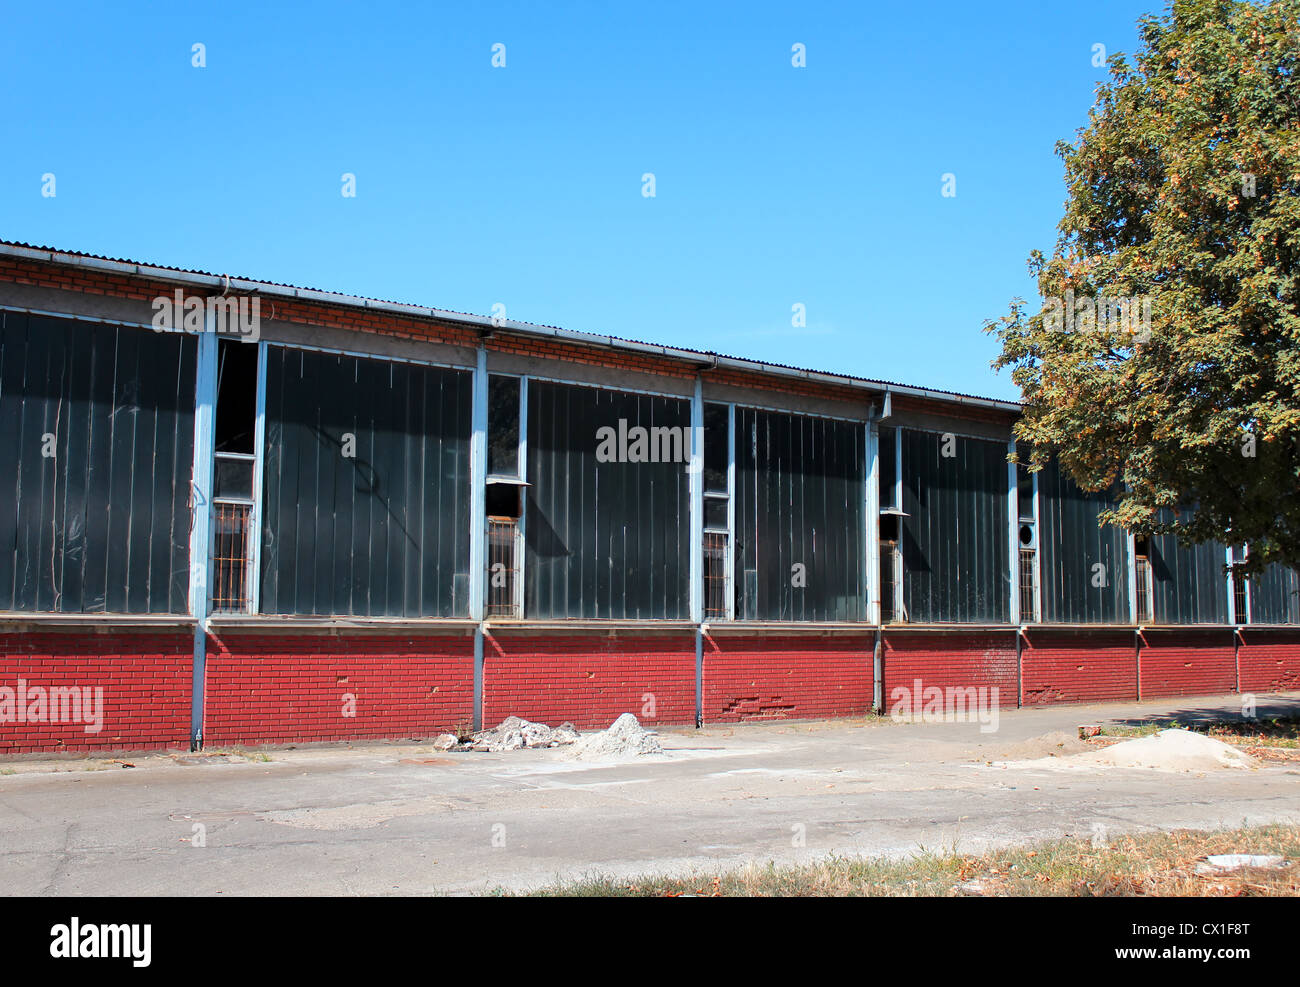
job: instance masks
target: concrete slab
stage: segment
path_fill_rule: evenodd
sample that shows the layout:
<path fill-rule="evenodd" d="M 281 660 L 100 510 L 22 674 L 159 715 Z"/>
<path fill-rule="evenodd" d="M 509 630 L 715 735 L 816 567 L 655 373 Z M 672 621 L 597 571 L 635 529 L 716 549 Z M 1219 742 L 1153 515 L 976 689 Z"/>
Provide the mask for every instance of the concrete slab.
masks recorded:
<path fill-rule="evenodd" d="M 1093 838 L 1147 829 L 1206 828 L 1300 820 L 1300 770 L 1288 766 L 1182 774 L 1126 769 L 1081 773 L 995 767 L 990 762 L 1067 751 L 1078 724 L 1239 714 L 1239 697 L 1201 699 L 1002 711 L 996 732 L 984 733 L 978 723 L 894 723 L 888 720 L 780 722 L 664 732 L 665 756 L 617 764 L 564 761 L 556 750 L 445 755 L 426 745 L 341 745 L 266 752 L 267 760 L 240 757 L 132 756 L 133 770 L 104 760 L 21 760 L 0 765 L 0 888 L 7 895 L 260 895 L 469 893 L 500 887 L 523 889 L 586 874 L 686 873 L 758 862 L 812 861 L 833 854 L 904 856 L 920 848 L 973 850 L 1071 835 Z M 1300 694 L 1258 698 L 1259 715 L 1300 715 Z"/>

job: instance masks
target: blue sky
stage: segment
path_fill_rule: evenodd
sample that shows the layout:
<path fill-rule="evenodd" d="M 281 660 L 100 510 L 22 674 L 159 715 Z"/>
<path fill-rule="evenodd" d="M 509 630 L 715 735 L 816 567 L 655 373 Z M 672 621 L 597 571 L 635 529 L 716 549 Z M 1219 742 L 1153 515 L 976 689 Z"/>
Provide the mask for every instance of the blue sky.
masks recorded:
<path fill-rule="evenodd" d="M 1065 192 L 1054 144 L 1083 125 L 1104 70 L 1093 65 L 1093 45 L 1132 53 L 1138 15 L 1163 9 L 1163 1 L 931 3 L 750 3 L 507 3 L 376 5 L 322 2 L 281 11 L 263 4 L 112 5 L 10 4 L 0 39 L 5 145 L 0 161 L 0 238 L 486 314 L 502 303 L 509 318 L 979 394 L 1014 398 L 1011 381 L 988 368 L 997 347 L 979 327 L 1034 290 L 1024 263 L 1031 248 L 1051 250 Z M 806 329 L 791 327 L 793 305 L 806 307 Z M 943 174 L 956 175 L 956 197 L 941 196 Z M 356 197 L 341 195 L 344 172 L 356 175 Z M 193 44 L 206 47 L 206 68 L 191 66 Z M 55 198 L 40 195 L 45 173 L 56 175 Z M 795 43 L 806 47 L 806 68 L 790 64 Z M 490 64 L 495 43 L 505 44 L 505 68 Z M 641 195 L 645 173 L 655 175 L 655 197 Z"/>

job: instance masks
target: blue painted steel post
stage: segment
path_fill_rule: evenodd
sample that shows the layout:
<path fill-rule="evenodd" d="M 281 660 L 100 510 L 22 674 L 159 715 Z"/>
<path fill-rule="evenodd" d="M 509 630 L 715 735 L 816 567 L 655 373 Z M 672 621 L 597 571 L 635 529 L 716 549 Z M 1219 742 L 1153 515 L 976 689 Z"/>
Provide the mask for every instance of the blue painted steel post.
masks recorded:
<path fill-rule="evenodd" d="M 206 652 L 211 564 L 212 524 L 211 506 L 214 466 L 215 416 L 218 376 L 218 338 L 215 331 L 214 315 L 210 310 L 205 319 L 205 328 L 197 336 L 197 360 L 191 500 L 192 508 L 189 597 L 191 613 L 196 621 L 193 647 L 190 745 L 195 751 L 203 746 Z"/>
<path fill-rule="evenodd" d="M 482 729 L 484 675 L 484 637 L 486 566 L 486 483 L 487 465 L 488 377 L 486 348 L 480 344 L 478 348 L 472 388 L 472 433 L 470 451 L 470 537 L 468 605 L 470 619 L 479 622 L 474 631 L 473 729 Z"/>

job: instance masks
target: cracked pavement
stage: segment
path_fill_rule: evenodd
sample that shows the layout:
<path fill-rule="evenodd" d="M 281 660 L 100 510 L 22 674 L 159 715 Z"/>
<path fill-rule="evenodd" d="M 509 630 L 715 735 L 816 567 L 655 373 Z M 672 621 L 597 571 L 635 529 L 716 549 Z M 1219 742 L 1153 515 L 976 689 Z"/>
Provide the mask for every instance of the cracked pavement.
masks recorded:
<path fill-rule="evenodd" d="M 685 873 L 758 863 L 811 861 L 830 855 L 904 856 L 919 849 L 973 851 L 1073 835 L 1300 821 L 1300 763 L 1182 774 L 1139 769 L 1051 769 L 989 765 L 989 761 L 1064 753 L 1049 736 L 1058 730 L 1073 738 L 1078 725 L 1154 716 L 1187 718 L 1239 713 L 1238 696 L 1001 711 L 997 732 L 982 734 L 979 723 L 897 723 L 885 720 L 781 722 L 662 731 L 669 757 L 612 764 L 564 760 L 560 749 L 447 754 L 417 743 L 339 745 L 266 751 L 269 761 L 241 756 L 162 754 L 55 760 L 16 760 L 0 765 L 0 887 L 6 895 L 360 895 L 474 893 L 499 887 L 520 890 L 580 876 Z M 1259 715 L 1300 714 L 1300 694 L 1259 698 Z"/>

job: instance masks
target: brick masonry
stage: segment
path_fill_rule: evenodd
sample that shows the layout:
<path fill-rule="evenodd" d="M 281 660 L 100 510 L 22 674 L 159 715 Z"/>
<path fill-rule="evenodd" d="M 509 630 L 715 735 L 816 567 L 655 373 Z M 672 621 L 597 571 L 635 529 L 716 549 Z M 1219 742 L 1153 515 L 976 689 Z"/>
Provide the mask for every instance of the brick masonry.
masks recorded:
<path fill-rule="evenodd" d="M 1247 628 L 1242 631 L 1238 652 L 1241 691 L 1255 693 L 1300 690 L 1300 630 L 1254 630 Z"/>
<path fill-rule="evenodd" d="M 975 688 L 978 701 L 1001 707 L 1016 707 L 1018 692 L 1018 674 L 1014 630 L 982 632 L 960 630 L 919 631 L 887 628 L 883 634 L 883 680 L 882 699 L 886 712 L 918 713 L 935 709 L 930 704 L 937 694 L 929 691 L 934 688 L 942 690 L 945 709 L 970 700 L 969 693 L 954 691 Z"/>
<path fill-rule="evenodd" d="M 631 712 L 645 724 L 678 725 L 695 723 L 695 648 L 693 631 L 666 634 L 595 633 L 543 635 L 494 632 L 484 639 L 483 725 L 493 727 L 510 714 L 555 726 L 567 720 L 581 729 L 604 729 L 622 712 Z"/>
<path fill-rule="evenodd" d="M 873 659 L 874 635 L 783 636 L 775 635 L 731 636 L 705 636 L 703 659 L 703 723 L 861 716 L 871 712 L 873 700 Z"/>
<path fill-rule="evenodd" d="M 242 635 L 208 639 L 205 694 L 205 746 L 265 744 L 345 740 L 424 738 L 471 724 L 473 692 L 473 638 L 468 636 L 416 637 Z"/>
<path fill-rule="evenodd" d="M 0 755 L 42 752 L 189 748 L 193 636 L 189 634 L 107 634 L 63 633 L 0 633 L 0 691 L 0 703 Z M 28 708 L 18 713 L 19 679 L 24 682 Z M 57 715 L 48 699 L 52 690 L 59 690 Z M 42 711 L 41 695 L 47 700 Z M 95 732 L 96 720 L 103 725 Z"/>
<path fill-rule="evenodd" d="M 1137 670 L 1134 632 L 1130 631 L 1107 631 L 1103 628 L 1077 632 L 1066 632 L 1049 629 L 1031 628 L 1022 639 L 1023 704 L 1027 706 L 1061 703 L 1079 703 L 1137 699 Z"/>
<path fill-rule="evenodd" d="M 1149 628 L 1144 632 L 1140 655 L 1141 699 L 1232 693 L 1236 686 L 1234 632 L 1227 628 L 1208 628 L 1194 631 L 1172 630 L 1153 630 Z"/>

